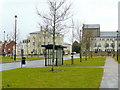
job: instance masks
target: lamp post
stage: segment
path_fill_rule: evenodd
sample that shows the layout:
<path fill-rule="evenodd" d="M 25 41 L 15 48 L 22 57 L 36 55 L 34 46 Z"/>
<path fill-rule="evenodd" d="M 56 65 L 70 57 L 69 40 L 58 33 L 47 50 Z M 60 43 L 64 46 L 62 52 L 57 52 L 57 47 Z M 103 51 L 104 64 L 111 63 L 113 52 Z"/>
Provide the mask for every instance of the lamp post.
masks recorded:
<path fill-rule="evenodd" d="M 4 44 L 5 42 L 5 30 L 4 32 Z"/>
<path fill-rule="evenodd" d="M 15 15 L 15 46 L 14 57 L 14 61 L 16 61 L 16 35 L 17 23 L 17 15 Z"/>
<path fill-rule="evenodd" d="M 81 34 L 82 30 L 80 30 L 80 62 L 82 62 L 82 58 L 81 51 L 82 50 L 81 45 L 82 41 L 81 43 Z"/>
<path fill-rule="evenodd" d="M 114 40 L 112 40 L 112 44 L 113 52 L 113 58 L 115 55 L 115 40 L 114 42 L 115 38 L 114 37 Z"/>
<path fill-rule="evenodd" d="M 28 57 L 28 44 L 29 40 L 27 38 L 26 43 L 27 51 L 26 49 L 27 59 Z"/>
<path fill-rule="evenodd" d="M 3 50 L 3 57 L 5 54 L 5 31 L 3 32 L 4 34 L 4 39 Z"/>
<path fill-rule="evenodd" d="M 35 56 L 35 50 L 36 52 L 35 47 L 35 36 L 33 36 L 34 42 L 33 46 L 34 44 L 34 52 L 33 50 Z"/>
<path fill-rule="evenodd" d="M 118 60 L 118 34 L 119 32 L 117 30 L 117 62 Z"/>

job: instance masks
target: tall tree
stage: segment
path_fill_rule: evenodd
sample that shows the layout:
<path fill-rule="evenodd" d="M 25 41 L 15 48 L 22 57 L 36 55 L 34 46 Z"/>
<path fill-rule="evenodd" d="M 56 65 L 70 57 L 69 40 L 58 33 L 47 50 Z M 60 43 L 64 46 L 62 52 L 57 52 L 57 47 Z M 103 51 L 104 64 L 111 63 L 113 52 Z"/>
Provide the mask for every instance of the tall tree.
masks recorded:
<path fill-rule="evenodd" d="M 81 24 L 77 22 L 77 24 L 75 24 L 75 34 L 74 32 L 75 36 L 74 34 L 76 40 L 78 41 L 79 45 L 79 52 L 80 62 L 82 62 L 82 47 L 81 49 L 82 41 L 82 37 L 81 33 L 82 35 L 82 30 L 81 29 L 82 25 Z"/>
<path fill-rule="evenodd" d="M 40 15 L 40 19 L 41 17 L 43 21 L 47 24 L 50 29 L 49 32 L 50 30 L 50 32 L 53 36 L 53 49 L 52 64 L 52 71 L 54 71 L 54 65 L 55 51 L 55 37 L 56 39 L 55 35 L 56 33 L 60 33 L 63 32 L 63 29 L 66 29 L 67 25 L 66 27 L 65 21 L 69 19 L 71 16 L 70 12 L 71 14 L 71 4 L 67 5 L 69 4 L 66 4 L 66 0 L 48 0 L 49 12 L 49 13 L 42 15 L 37 8 L 37 13 L 39 17 Z"/>
<path fill-rule="evenodd" d="M 80 45 L 76 40 L 72 45 L 73 48 L 72 49 L 73 52 L 79 53 L 80 51 Z"/>

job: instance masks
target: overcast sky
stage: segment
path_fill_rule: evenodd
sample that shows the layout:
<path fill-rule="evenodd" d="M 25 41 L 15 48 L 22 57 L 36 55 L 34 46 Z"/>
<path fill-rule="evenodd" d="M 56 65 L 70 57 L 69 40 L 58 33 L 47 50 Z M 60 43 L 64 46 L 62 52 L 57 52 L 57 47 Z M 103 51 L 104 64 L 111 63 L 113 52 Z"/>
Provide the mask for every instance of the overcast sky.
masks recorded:
<path fill-rule="evenodd" d="M 19 30 L 20 34 L 20 38 L 21 40 L 26 39 L 27 35 L 29 35 L 30 32 L 38 31 L 39 29 L 38 25 L 39 19 L 37 15 L 36 14 L 36 9 L 35 7 L 37 6 L 41 12 L 41 13 L 45 12 L 45 11 L 47 8 L 46 0 L 0 0 L 0 41 L 3 40 L 3 31 L 6 31 L 6 34 L 8 34 L 14 30 L 14 16 L 17 15 L 18 17 L 17 29 Z M 120 0 L 68 0 L 67 4 L 68 3 L 70 2 L 73 4 L 72 8 L 73 8 L 72 12 L 74 15 L 74 19 L 82 23 L 91 24 L 100 24 L 101 30 L 102 31 L 116 31 L 118 28 L 118 1 Z M 64 42 L 69 42 L 68 39 L 67 34 Z"/>

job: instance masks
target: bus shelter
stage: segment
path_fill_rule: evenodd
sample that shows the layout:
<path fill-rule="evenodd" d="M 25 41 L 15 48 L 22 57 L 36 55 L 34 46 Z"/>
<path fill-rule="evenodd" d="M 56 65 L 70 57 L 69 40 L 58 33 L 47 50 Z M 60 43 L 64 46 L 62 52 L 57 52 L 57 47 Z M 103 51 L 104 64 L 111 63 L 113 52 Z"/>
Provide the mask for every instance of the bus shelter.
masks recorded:
<path fill-rule="evenodd" d="M 61 45 L 55 45 L 55 50 L 54 61 L 54 65 L 57 66 L 63 65 L 63 57 L 64 53 L 63 49 L 65 48 L 67 48 Z M 47 44 L 49 45 L 43 45 L 41 46 L 46 48 L 45 49 L 43 53 L 44 53 L 45 59 L 45 66 L 51 66 L 52 64 L 53 48 L 53 45 L 51 44 Z"/>

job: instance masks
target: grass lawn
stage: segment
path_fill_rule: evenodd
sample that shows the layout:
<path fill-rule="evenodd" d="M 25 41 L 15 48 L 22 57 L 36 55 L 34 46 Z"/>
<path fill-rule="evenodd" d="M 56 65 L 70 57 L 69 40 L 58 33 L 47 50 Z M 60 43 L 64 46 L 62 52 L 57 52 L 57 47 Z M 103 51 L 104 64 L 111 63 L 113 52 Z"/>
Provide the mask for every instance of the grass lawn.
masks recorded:
<path fill-rule="evenodd" d="M 12 70 L 2 71 L 2 84 L 3 88 L 99 88 L 103 73 L 103 68 L 71 68 L 59 67 L 55 67 L 55 70 L 63 70 L 65 71 L 55 72 L 43 72 L 46 71 L 51 70 L 51 67 L 46 67 L 44 68 L 24 68 L 16 69 Z"/>
<path fill-rule="evenodd" d="M 118 62 L 117 59 L 117 57 L 115 57 L 112 59 L 116 60 L 120 65 L 120 55 L 118 58 Z"/>
<path fill-rule="evenodd" d="M 35 60 L 44 59 L 44 57 L 28 57 L 30 58 L 26 58 L 26 60 Z"/>
<path fill-rule="evenodd" d="M 0 60 L 0 62 L 4 63 L 5 62 L 14 62 L 14 59 L 10 57 L 7 56 L 5 57 L 0 56 L 2 60 Z M 30 57 L 26 58 L 26 60 L 35 60 L 44 59 L 44 57 Z M 21 60 L 21 58 L 16 58 L 16 60 Z"/>
<path fill-rule="evenodd" d="M 81 63 L 79 58 L 75 59 L 74 58 L 74 63 L 75 64 L 71 65 L 71 60 L 65 60 L 64 63 L 65 65 L 62 66 L 104 66 L 106 58 L 90 58 L 87 60 L 86 61 L 84 57 L 82 60 L 82 61 Z"/>
<path fill-rule="evenodd" d="M 36 56 L 45 56 L 43 55 L 32 55 L 33 57 Z M 32 56 L 30 55 L 23 55 L 26 56 Z M 22 56 L 20 55 L 15 55 L 18 56 Z"/>
<path fill-rule="evenodd" d="M 10 57 L 6 56 L 7 57 L 3 57 L 1 56 L 2 61 L 1 59 L 0 62 L 4 62 L 2 63 L 7 62 L 14 62 L 14 59 Z M 21 58 L 16 58 L 16 60 L 21 60 Z"/>

